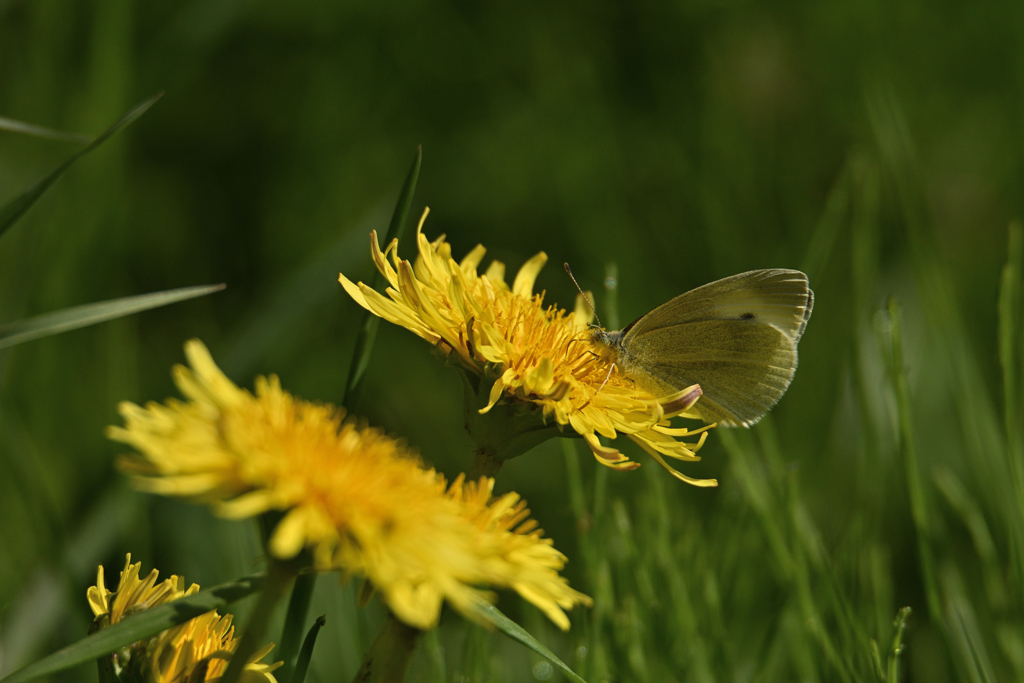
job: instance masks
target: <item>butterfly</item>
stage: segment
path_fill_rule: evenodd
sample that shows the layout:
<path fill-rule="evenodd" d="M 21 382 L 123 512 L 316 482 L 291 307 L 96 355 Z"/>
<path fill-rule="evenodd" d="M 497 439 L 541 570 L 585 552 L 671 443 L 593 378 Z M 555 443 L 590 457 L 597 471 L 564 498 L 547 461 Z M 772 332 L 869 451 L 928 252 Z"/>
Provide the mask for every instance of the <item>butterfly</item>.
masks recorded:
<path fill-rule="evenodd" d="M 805 274 L 796 270 L 768 269 L 745 272 L 713 282 L 680 295 L 647 313 L 620 331 L 608 331 L 593 325 L 590 341 L 600 345 L 619 370 L 648 392 L 663 396 L 699 383 L 703 394 L 693 408 L 703 420 L 725 426 L 749 426 L 757 422 L 780 399 L 792 381 L 798 362 L 797 346 L 811 315 L 814 297 Z"/>

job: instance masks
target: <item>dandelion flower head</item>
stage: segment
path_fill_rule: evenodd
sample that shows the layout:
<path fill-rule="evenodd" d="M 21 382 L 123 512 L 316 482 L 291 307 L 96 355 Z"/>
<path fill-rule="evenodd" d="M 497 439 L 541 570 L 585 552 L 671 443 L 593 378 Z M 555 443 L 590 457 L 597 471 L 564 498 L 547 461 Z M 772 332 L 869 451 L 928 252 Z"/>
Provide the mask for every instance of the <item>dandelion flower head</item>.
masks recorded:
<path fill-rule="evenodd" d="M 380 431 L 345 419 L 343 409 L 303 401 L 282 390 L 277 377 L 257 378 L 255 395 L 238 387 L 219 370 L 203 344 L 194 340 L 185 345 L 191 368 L 175 367 L 174 379 L 188 401 L 169 400 L 164 404 L 121 404 L 125 427 L 110 427 L 107 435 L 138 450 L 120 462 L 141 490 L 210 503 L 221 517 L 244 518 L 272 510 L 283 513 L 268 542 L 268 551 L 284 561 L 308 549 L 317 570 L 337 570 L 366 577 L 399 619 L 422 630 L 434 626 L 445 599 L 470 619 L 481 619 L 479 608 L 495 599 L 485 588 L 512 588 L 539 607 L 563 630 L 570 625 L 563 610 L 591 600 L 570 588 L 559 572 L 566 560 L 528 517 L 528 511 L 514 492 L 492 500 L 493 479 L 467 483 L 460 477 L 449 487 L 444 477 L 423 465 L 414 451 Z"/>
<path fill-rule="evenodd" d="M 502 399 L 533 403 L 545 419 L 570 428 L 583 437 L 600 463 L 616 469 L 633 469 L 639 466 L 616 449 L 603 445 L 598 436 L 614 440 L 620 433 L 631 439 L 676 477 L 694 485 L 715 486 L 716 481 L 688 478 L 667 463 L 666 458 L 694 462 L 706 436 L 706 425 L 693 430 L 671 426 L 672 416 L 698 417 L 689 410 L 701 394 L 696 386 L 668 396 L 651 396 L 614 368 L 608 354 L 593 344 L 586 329 L 593 316 L 580 297 L 574 312 L 543 304 L 544 293 L 533 293 L 536 277 L 548 258 L 542 251 L 525 263 L 518 272 L 510 288 L 505 282 L 505 264 L 493 260 L 482 275 L 478 271 L 486 250 L 480 244 L 457 263 L 443 235 L 432 242 L 421 233 L 425 212 L 415 235 L 419 254 L 414 264 L 399 258 L 395 239 L 382 252 L 375 231 L 371 236 L 371 251 L 375 265 L 387 280 L 386 296 L 363 283 L 354 283 L 341 273 L 338 280 L 357 303 L 375 315 L 414 332 L 478 376 L 491 366 L 498 377 L 491 388 L 485 413 Z"/>
<path fill-rule="evenodd" d="M 213 681 L 219 679 L 237 646 L 230 614 L 221 616 L 214 610 L 130 646 L 111 655 L 117 670 L 128 669 L 128 674 L 121 674 L 121 680 L 155 683 L 177 683 L 181 681 Z M 193 583 L 186 591 L 183 578 L 175 575 L 158 583 L 158 571 L 154 568 L 144 580 L 139 577 L 141 563 L 132 564 L 129 553 L 116 590 L 106 589 L 102 564 L 98 569 L 96 585 L 88 589 L 87 598 L 100 628 L 113 625 L 130 615 L 198 592 L 199 586 Z M 244 683 L 277 683 L 272 672 L 283 663 L 265 664 L 258 662 L 272 650 L 274 644 L 269 644 L 252 656 L 243 671 L 241 679 Z"/>

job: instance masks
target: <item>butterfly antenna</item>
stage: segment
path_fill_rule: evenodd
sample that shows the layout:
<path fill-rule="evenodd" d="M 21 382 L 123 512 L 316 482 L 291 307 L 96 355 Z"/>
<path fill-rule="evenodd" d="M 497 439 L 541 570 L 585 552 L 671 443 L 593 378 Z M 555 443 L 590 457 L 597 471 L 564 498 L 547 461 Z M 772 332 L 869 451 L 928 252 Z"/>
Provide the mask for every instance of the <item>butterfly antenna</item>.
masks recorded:
<path fill-rule="evenodd" d="M 576 286 L 581 295 L 590 307 L 599 326 L 603 327 L 601 323 L 594 304 L 582 289 L 574 276 L 568 263 L 565 261 L 564 266 L 565 270 Z"/>

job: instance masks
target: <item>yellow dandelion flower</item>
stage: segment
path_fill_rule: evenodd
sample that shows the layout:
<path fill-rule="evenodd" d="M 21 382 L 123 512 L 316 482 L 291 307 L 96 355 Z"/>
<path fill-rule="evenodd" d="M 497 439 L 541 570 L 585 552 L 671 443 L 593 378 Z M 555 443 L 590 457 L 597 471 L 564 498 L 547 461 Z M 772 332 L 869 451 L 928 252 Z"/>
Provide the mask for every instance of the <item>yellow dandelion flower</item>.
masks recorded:
<path fill-rule="evenodd" d="M 155 683 L 177 683 L 181 681 L 211 681 L 219 679 L 223 674 L 239 641 L 234 637 L 233 616 L 229 614 L 221 616 L 216 612 L 210 612 L 161 633 L 149 643 L 147 651 L 152 677 L 146 680 Z M 245 683 L 277 683 L 271 672 L 282 666 L 283 662 L 268 664 L 259 662 L 275 647 L 271 642 L 250 657 L 239 679 Z"/>
<path fill-rule="evenodd" d="M 466 486 L 460 477 L 450 488 L 440 473 L 424 468 L 416 453 L 380 431 L 345 421 L 343 409 L 302 401 L 283 391 L 276 377 L 257 378 L 255 395 L 237 387 L 218 369 L 205 347 L 195 339 L 185 346 L 191 369 L 177 365 L 173 377 L 188 402 L 172 400 L 142 407 L 127 402 L 119 406 L 127 426 L 108 428 L 109 437 L 133 446 L 139 453 L 120 460 L 140 489 L 212 503 L 215 513 L 232 518 L 244 518 L 272 510 L 284 513 L 267 543 L 270 554 L 285 561 L 310 548 L 315 568 L 364 575 L 381 594 L 393 613 L 407 624 L 424 630 L 435 625 L 444 599 L 470 618 L 479 619 L 478 607 L 494 599 L 483 587 L 510 587 L 542 609 L 563 629 L 570 625 L 562 610 L 590 599 L 572 590 L 558 573 L 566 560 L 525 516 L 525 506 L 512 493 L 490 502 L 492 479 Z"/>
<path fill-rule="evenodd" d="M 220 678 L 238 644 L 233 635 L 232 614 L 221 616 L 214 610 L 114 653 L 109 663 L 120 679 L 150 683 L 178 683 L 182 681 L 211 681 Z M 117 624 L 125 616 L 199 592 L 199 585 L 193 584 L 185 591 L 183 577 L 174 575 L 157 584 L 158 571 L 154 568 L 144 580 L 139 578 L 141 563 L 131 564 L 129 553 L 117 588 L 114 592 L 106 589 L 102 564 L 98 569 L 96 585 L 87 590 L 87 599 L 96 618 L 95 629 Z M 277 683 L 272 672 L 283 663 L 265 664 L 259 662 L 274 646 L 269 644 L 251 657 L 244 670 L 241 680 L 247 683 Z M 120 674 L 127 668 L 128 674 Z"/>
<path fill-rule="evenodd" d="M 492 576 L 491 582 L 510 586 L 543 611 L 550 619 L 564 630 L 570 625 L 562 610 L 571 608 L 577 602 L 590 603 L 589 598 L 569 589 L 567 581 L 557 573 L 565 565 L 566 557 L 554 548 L 551 539 L 545 539 L 535 520 L 529 518 L 529 511 L 524 500 L 515 492 L 508 493 L 496 499 L 492 498 L 494 479 L 482 478 L 476 482 L 467 482 L 460 476 L 449 488 L 448 495 L 462 505 L 462 515 L 473 523 L 476 530 L 475 540 L 482 548 L 480 555 L 486 559 L 488 574 Z"/>
<path fill-rule="evenodd" d="M 185 590 L 183 577 L 174 575 L 157 584 L 159 571 L 154 568 L 144 580 L 139 578 L 141 563 L 131 564 L 131 555 L 127 554 L 125 569 L 121 572 L 118 588 L 113 592 L 105 587 L 104 567 L 100 564 L 97 574 L 97 584 L 87 590 L 87 599 L 96 618 L 102 620 L 104 626 L 116 624 L 125 616 L 198 592 L 199 586 L 194 584 Z"/>
<path fill-rule="evenodd" d="M 443 235 L 430 243 L 422 232 L 425 211 L 416 234 L 419 255 L 414 265 L 398 257 L 396 239 L 382 252 L 375 231 L 371 236 L 372 258 L 388 283 L 385 296 L 361 282 L 356 285 L 342 274 L 338 278 L 351 297 L 367 310 L 424 338 L 471 372 L 483 378 L 495 376 L 480 414 L 490 411 L 504 397 L 538 407 L 543 419 L 570 428 L 583 437 L 600 463 L 616 469 L 633 469 L 639 466 L 616 449 L 601 444 L 599 435 L 613 440 L 620 434 L 627 436 L 676 477 L 693 485 L 714 486 L 717 481 L 694 479 L 679 473 L 664 458 L 696 462 L 708 425 L 692 430 L 670 426 L 672 416 L 699 417 L 689 411 L 701 394 L 697 385 L 669 396 L 651 396 L 612 366 L 608 354 L 594 345 L 586 331 L 593 314 L 579 304 L 573 313 L 543 303 L 543 294 L 533 294 L 535 279 L 548 257 L 542 252 L 527 261 L 518 272 L 510 289 L 504 280 L 505 265 L 494 260 L 482 275 L 477 272 L 486 250 L 479 244 L 460 262 L 456 262 Z"/>

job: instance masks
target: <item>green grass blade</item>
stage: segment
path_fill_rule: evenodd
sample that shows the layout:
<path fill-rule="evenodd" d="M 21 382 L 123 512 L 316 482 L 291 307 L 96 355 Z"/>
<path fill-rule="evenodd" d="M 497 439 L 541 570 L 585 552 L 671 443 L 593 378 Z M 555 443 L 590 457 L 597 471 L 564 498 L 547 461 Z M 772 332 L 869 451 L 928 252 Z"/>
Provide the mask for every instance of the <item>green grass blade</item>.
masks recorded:
<path fill-rule="evenodd" d="M 461 679 L 468 681 L 486 681 L 492 674 L 492 662 L 494 658 L 491 633 L 486 630 L 478 628 L 471 628 L 466 634 L 462 649 L 460 667 Z M 389 678 L 386 683 L 392 683 Z"/>
<path fill-rule="evenodd" d="M 107 321 L 139 312 L 206 295 L 224 289 L 225 284 L 188 287 L 94 303 L 68 308 L 0 326 L 0 349 L 6 348 L 28 341 Z"/>
<path fill-rule="evenodd" d="M 93 634 L 21 669 L 2 679 L 0 683 L 22 683 L 93 661 L 119 648 L 154 635 L 166 629 L 211 611 L 221 609 L 261 589 L 265 579 L 261 576 L 254 576 L 227 583 L 135 614 L 110 627 Z"/>
<path fill-rule="evenodd" d="M 161 97 L 163 93 L 159 93 L 138 105 L 110 127 L 98 136 L 89 144 L 74 154 L 66 161 L 46 176 L 25 190 L 12 200 L 0 207 L 0 235 L 17 222 L 47 189 L 69 169 L 77 160 L 97 147 L 114 134 L 137 119 L 143 114 Z"/>
<path fill-rule="evenodd" d="M 795 560 L 787 542 L 784 530 L 780 523 L 784 518 L 778 511 L 773 495 L 765 478 L 758 476 L 753 467 L 751 453 L 745 450 L 739 439 L 745 439 L 749 444 L 749 436 L 740 432 L 724 430 L 718 435 L 729 458 L 730 471 L 748 502 L 762 524 L 765 536 L 776 559 L 780 576 L 790 580 L 795 570 Z"/>
<path fill-rule="evenodd" d="M 312 654 L 319 631 L 326 623 L 325 615 L 320 615 L 310 629 L 306 636 L 299 654 L 294 671 L 290 678 L 280 677 L 285 683 L 303 683 L 308 669 Z"/>
<path fill-rule="evenodd" d="M 866 155 L 857 155 L 852 160 L 848 179 L 850 187 L 850 260 L 852 286 L 853 318 L 850 353 L 854 383 L 854 393 L 860 418 L 859 425 L 862 436 L 858 441 L 858 470 L 854 480 L 865 481 L 869 476 L 867 470 L 882 463 L 884 451 L 879 439 L 879 428 L 875 418 L 874 381 L 871 375 L 872 360 L 875 356 L 878 347 L 867 342 L 874 337 L 865 332 L 871 329 L 872 317 L 877 307 L 876 292 L 880 268 L 880 206 L 881 178 L 876 162 Z"/>
<path fill-rule="evenodd" d="M 288 683 L 292 676 L 292 661 L 299 650 L 299 641 L 307 616 L 317 576 L 313 573 L 297 575 L 290 597 L 278 655 L 284 663 L 277 676 L 283 683 Z M 306 642 L 310 636 L 306 635 Z M 301 677 L 295 679 L 301 681 Z"/>
<path fill-rule="evenodd" d="M 930 343 L 937 352 L 939 363 L 928 371 L 936 377 L 948 376 L 969 460 L 976 479 L 988 491 L 982 503 L 991 508 L 991 514 L 1017 525 L 1020 516 L 1015 500 L 1013 476 L 1007 471 L 1006 448 L 1002 415 L 996 407 L 989 389 L 989 381 L 971 339 L 970 326 L 960 309 L 958 292 L 962 286 L 957 269 L 949 264 L 940 247 L 934 220 L 929 213 L 929 201 L 920 163 L 915 157 L 908 119 L 893 87 L 885 87 L 868 96 L 868 110 L 887 176 L 895 182 L 904 224 L 920 309 L 924 312 L 930 328 Z M 1018 543 L 1015 562 L 1024 568 L 1024 559 Z M 1024 533 L 1020 528 L 1013 530 L 1013 539 L 1020 538 Z"/>
<path fill-rule="evenodd" d="M 1019 409 L 1019 389 L 1021 353 L 1020 348 L 1020 334 L 1022 295 L 1022 273 L 1024 265 L 1024 230 L 1019 223 L 1011 223 L 1009 230 L 1008 258 L 1002 269 L 998 306 L 999 356 L 1003 374 L 1004 404 L 1004 417 L 1007 445 L 1007 453 L 1018 499 L 1018 506 L 1024 515 L 1024 452 L 1022 454 Z"/>
<path fill-rule="evenodd" d="M 902 653 L 906 622 L 911 612 L 910 607 L 904 607 L 899 610 L 893 624 L 895 630 L 887 662 L 886 683 L 898 683 L 898 669 L 899 657 Z"/>
<path fill-rule="evenodd" d="M 351 409 L 357 405 L 380 319 L 368 311 L 365 311 L 362 325 L 356 341 L 342 404 Z M 418 146 L 412 165 L 399 194 L 389 227 L 387 236 L 383 244 L 387 245 L 394 239 L 400 239 L 405 226 L 417 182 L 422 160 L 422 147 Z M 385 281 L 383 275 L 377 271 L 374 277 L 372 287 L 379 290 Z"/>
<path fill-rule="evenodd" d="M 422 146 L 418 145 L 414 158 L 413 164 L 406 178 L 396 203 L 396 207 L 389 225 L 385 245 L 394 239 L 400 239 L 404 229 L 415 191 L 422 162 Z M 375 287 L 379 287 L 384 281 L 384 276 L 378 272 L 375 276 L 374 283 Z"/>
<path fill-rule="evenodd" d="M 912 518 L 915 526 L 922 577 L 930 616 L 938 625 L 942 619 L 941 603 L 935 576 L 934 562 L 930 541 L 929 515 L 918 461 L 910 411 L 910 396 L 904 364 L 901 321 L 899 308 L 894 298 L 890 297 L 888 304 L 888 311 L 891 323 L 892 369 L 899 421 L 900 447 L 903 457 Z"/>
<path fill-rule="evenodd" d="M 935 469 L 932 477 L 937 489 L 943 496 L 965 526 L 970 534 L 981 567 L 986 573 L 990 573 L 998 580 L 1000 569 L 996 545 L 980 506 L 957 476 L 949 467 L 941 466 Z"/>
<path fill-rule="evenodd" d="M 944 587 L 949 595 L 947 602 L 947 627 L 949 634 L 949 640 L 967 674 L 967 679 L 974 683 L 994 683 L 999 680 L 994 674 L 992 665 L 976 615 L 968 598 L 964 593 L 964 588 L 959 578 L 954 576 L 951 570 L 947 570 L 944 580 Z"/>
<path fill-rule="evenodd" d="M 885 674 L 883 670 L 876 640 L 872 638 L 869 645 L 870 658 L 876 678 L 880 681 L 885 681 Z"/>
<path fill-rule="evenodd" d="M 273 350 L 293 335 L 295 330 L 309 323 L 310 318 L 321 314 L 325 307 L 337 303 L 339 297 L 337 273 L 353 271 L 365 262 L 366 239 L 371 227 L 385 220 L 390 208 L 379 202 L 331 244 L 316 251 L 315 255 L 283 277 L 266 296 L 254 301 L 250 311 L 244 320 L 238 324 L 226 347 L 220 354 L 219 363 L 229 377 L 244 377 L 258 374 L 261 364 Z M 339 396 L 328 399 L 340 402 L 342 386 L 338 390 Z M 352 301 L 352 310 L 363 310 Z"/>
<path fill-rule="evenodd" d="M 79 133 L 56 130 L 0 116 L 0 130 L 52 140 L 84 144 L 89 144 L 95 139 L 91 136 Z"/>
<path fill-rule="evenodd" d="M 478 610 L 482 617 L 492 624 L 500 631 L 510 638 L 524 645 L 546 659 L 565 674 L 568 679 L 574 683 L 587 683 L 581 677 L 571 670 L 568 666 L 524 629 L 507 617 L 493 606 L 488 605 L 479 607 Z"/>
<path fill-rule="evenodd" d="M 0 666 L 0 677 L 29 664 L 33 654 L 43 652 L 52 635 L 78 613 L 78 600 L 71 595 L 72 587 L 77 586 L 80 577 L 93 573 L 103 557 L 115 552 L 116 547 L 142 515 L 142 497 L 130 489 L 125 479 L 119 478 L 115 484 L 95 493 L 89 507 L 81 509 L 75 524 L 68 529 L 66 539 L 61 545 L 59 557 L 50 562 L 40 562 L 22 584 L 19 594 L 4 605 L 2 629 L 0 633 L 0 651 L 4 652 L 3 662 Z M 0 421 L 0 432 L 9 440 L 14 429 L 9 418 Z M 10 460 L 21 461 L 17 456 Z"/>
<path fill-rule="evenodd" d="M 277 560 L 270 560 L 268 571 L 255 604 L 249 612 L 244 629 L 241 634 L 219 683 L 237 683 L 242 680 L 243 671 L 250 659 L 265 643 L 264 637 L 277 605 L 293 582 L 295 574 L 289 566 Z"/>
<path fill-rule="evenodd" d="M 578 528 L 584 528 L 591 523 L 589 519 L 590 512 L 587 505 L 582 476 L 579 463 L 579 455 L 576 440 L 572 439 L 560 439 L 566 468 L 566 476 L 568 491 L 568 500 Z"/>
<path fill-rule="evenodd" d="M 816 282 L 822 277 L 842 228 L 848 224 L 850 205 L 850 162 L 848 161 L 839 175 L 828 196 L 824 210 L 812 234 L 801 268 L 811 282 Z"/>
<path fill-rule="evenodd" d="M 421 647 L 431 665 L 431 671 L 429 677 L 425 676 L 422 680 L 428 683 L 448 683 L 447 668 L 445 661 L 445 650 L 439 635 L 439 629 L 435 628 L 425 633 L 421 640 Z"/>

